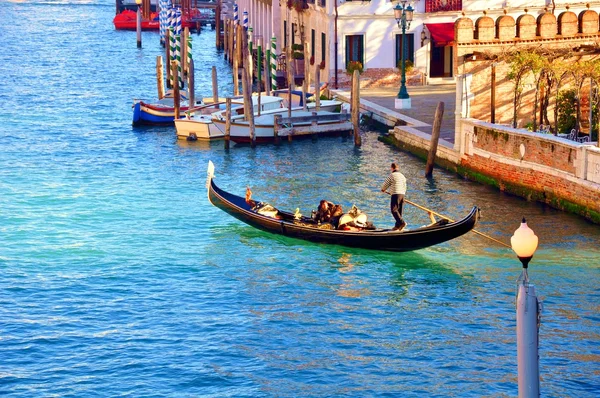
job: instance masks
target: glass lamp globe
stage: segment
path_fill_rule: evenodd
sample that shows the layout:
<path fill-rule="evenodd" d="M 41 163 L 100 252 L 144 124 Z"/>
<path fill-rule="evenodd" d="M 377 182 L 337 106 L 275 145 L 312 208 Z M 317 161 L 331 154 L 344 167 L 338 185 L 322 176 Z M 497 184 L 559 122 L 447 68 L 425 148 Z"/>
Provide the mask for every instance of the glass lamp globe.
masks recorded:
<path fill-rule="evenodd" d="M 511 238 L 511 247 L 523 264 L 523 268 L 527 268 L 528 264 L 536 250 L 538 245 L 538 238 L 532 230 L 527 225 L 525 218 L 523 218 L 520 227 L 516 230 Z"/>

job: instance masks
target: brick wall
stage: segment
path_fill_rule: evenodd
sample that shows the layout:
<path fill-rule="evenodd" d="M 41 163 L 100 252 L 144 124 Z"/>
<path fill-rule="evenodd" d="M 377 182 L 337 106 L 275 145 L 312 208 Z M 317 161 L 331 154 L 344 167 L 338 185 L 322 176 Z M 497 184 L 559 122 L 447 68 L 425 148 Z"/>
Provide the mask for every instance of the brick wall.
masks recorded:
<path fill-rule="evenodd" d="M 460 163 L 462 167 L 494 179 L 501 190 L 546 203 L 556 208 L 569 210 L 600 223 L 600 149 L 585 146 L 547 134 L 529 133 L 510 128 L 498 127 L 494 125 L 475 121 L 464 121 L 462 127 L 466 142 L 463 149 Z"/>

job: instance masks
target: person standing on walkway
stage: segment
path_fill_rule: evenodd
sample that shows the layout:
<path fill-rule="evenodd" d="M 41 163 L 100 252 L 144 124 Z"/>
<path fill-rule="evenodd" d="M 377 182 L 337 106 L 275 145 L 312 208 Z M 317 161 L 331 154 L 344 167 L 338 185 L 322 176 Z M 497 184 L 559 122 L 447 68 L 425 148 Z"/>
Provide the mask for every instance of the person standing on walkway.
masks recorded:
<path fill-rule="evenodd" d="M 392 215 L 395 220 L 395 226 L 392 230 L 401 230 L 406 226 L 406 222 L 403 220 L 402 215 L 404 199 L 407 187 L 406 178 L 399 170 L 398 166 L 395 162 L 391 164 L 391 173 L 384 182 L 381 189 L 382 192 L 387 192 L 391 195 L 390 208 Z"/>

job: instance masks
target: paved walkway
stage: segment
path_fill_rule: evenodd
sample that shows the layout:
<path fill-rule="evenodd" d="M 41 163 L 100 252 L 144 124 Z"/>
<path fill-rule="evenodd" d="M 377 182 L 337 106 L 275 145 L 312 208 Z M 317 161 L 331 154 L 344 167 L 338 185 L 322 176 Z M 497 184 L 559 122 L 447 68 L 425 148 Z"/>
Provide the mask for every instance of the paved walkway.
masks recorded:
<path fill-rule="evenodd" d="M 396 113 L 421 122 L 414 127 L 424 133 L 431 134 L 434 117 L 437 106 L 439 102 L 444 102 L 444 112 L 440 134 L 440 138 L 450 143 L 454 144 L 455 116 L 455 95 L 456 89 L 454 84 L 447 85 L 412 86 L 407 87 L 411 99 L 411 109 L 395 109 L 395 99 L 400 88 L 381 88 L 361 89 L 360 95 L 361 101 L 365 100 L 375 104 L 392 114 Z M 332 93 L 349 99 L 350 95 L 349 91 L 331 89 Z"/>

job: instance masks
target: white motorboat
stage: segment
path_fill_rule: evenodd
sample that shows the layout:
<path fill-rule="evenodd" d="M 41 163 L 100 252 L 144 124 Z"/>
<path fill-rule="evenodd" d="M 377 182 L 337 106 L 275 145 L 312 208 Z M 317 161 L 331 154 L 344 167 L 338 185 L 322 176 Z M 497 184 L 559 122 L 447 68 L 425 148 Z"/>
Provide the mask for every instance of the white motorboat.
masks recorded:
<path fill-rule="evenodd" d="M 279 114 L 283 117 L 288 117 L 288 109 L 283 108 L 280 110 L 268 111 L 261 115 L 254 118 L 255 138 L 255 143 L 264 143 L 273 142 L 275 138 L 275 130 L 274 121 L 275 115 Z M 230 129 L 230 140 L 237 143 L 250 143 L 251 141 L 249 121 L 244 120 L 242 115 L 242 117 L 232 118 Z M 291 111 L 291 117 L 309 117 L 316 113 L 320 118 L 319 125 L 348 123 L 340 119 L 340 113 L 336 112 L 320 111 L 305 111 L 301 108 L 296 108 Z M 226 121 L 222 119 L 213 118 L 213 122 L 216 127 L 224 133 Z M 311 122 L 297 123 L 293 126 L 310 126 Z M 331 116 L 330 120 L 327 120 L 327 116 Z"/>
<path fill-rule="evenodd" d="M 223 103 L 219 103 L 186 112 L 186 116 L 175 121 L 176 132 L 178 139 L 197 140 L 209 140 L 223 138 L 225 129 L 219 129 L 213 123 L 213 119 L 225 120 L 225 111 Z M 286 109 L 281 107 L 283 99 L 279 97 L 267 96 L 261 96 L 260 106 L 261 112 L 266 112 Z M 237 98 L 232 100 L 232 119 L 237 118 L 243 118 L 244 107 L 243 106 L 243 99 Z M 254 112 L 258 114 L 258 95 L 253 95 L 252 99 Z M 207 115 L 199 112 L 203 111 L 219 105 L 219 109 Z"/>

